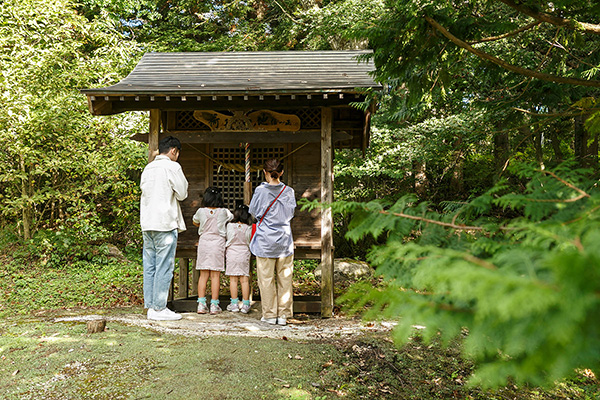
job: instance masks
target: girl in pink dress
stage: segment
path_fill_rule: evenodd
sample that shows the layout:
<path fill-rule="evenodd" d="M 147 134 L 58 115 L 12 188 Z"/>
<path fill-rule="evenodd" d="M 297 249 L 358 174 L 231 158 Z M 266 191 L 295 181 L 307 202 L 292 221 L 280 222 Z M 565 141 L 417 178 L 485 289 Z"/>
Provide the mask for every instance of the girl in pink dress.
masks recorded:
<path fill-rule="evenodd" d="M 249 246 L 251 235 L 252 216 L 248 213 L 248 207 L 244 205 L 240 205 L 234 210 L 232 221 L 227 224 L 226 259 L 226 270 L 225 274 L 230 277 L 230 284 L 231 302 L 227 307 L 227 311 L 247 313 L 250 311 L 250 302 L 249 298 L 250 290 L 249 278 L 250 272 L 250 254 Z M 238 292 L 238 279 L 240 280 L 242 292 L 242 304 L 241 308 L 239 307 Z"/>
<path fill-rule="evenodd" d="M 205 190 L 203 197 L 202 207 L 198 209 L 193 218 L 194 225 L 198 227 L 199 238 L 197 252 L 196 269 L 201 271 L 198 282 L 198 304 L 197 313 L 202 314 L 210 312 L 210 314 L 217 314 L 221 312 L 219 304 L 220 272 L 224 271 L 224 258 L 226 238 L 226 225 L 233 217 L 230 211 L 225 207 L 220 188 L 210 187 Z M 209 277 L 211 282 L 211 303 L 209 309 L 206 303 L 206 288 Z"/>

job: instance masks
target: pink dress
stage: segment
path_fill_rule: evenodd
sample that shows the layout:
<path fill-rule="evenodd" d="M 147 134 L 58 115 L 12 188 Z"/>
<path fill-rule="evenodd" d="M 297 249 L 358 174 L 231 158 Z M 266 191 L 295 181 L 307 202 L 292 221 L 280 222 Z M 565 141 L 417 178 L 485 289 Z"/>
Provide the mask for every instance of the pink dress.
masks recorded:
<path fill-rule="evenodd" d="M 251 254 L 249 248 L 251 226 L 243 223 L 228 223 L 227 228 L 226 259 L 226 275 L 231 276 L 249 276 L 250 268 L 250 258 Z"/>
<path fill-rule="evenodd" d="M 203 270 L 224 271 L 224 256 L 226 239 L 219 228 L 219 213 L 226 213 L 231 214 L 225 209 L 218 209 L 200 208 L 194 217 L 194 221 L 203 220 L 205 219 L 199 239 L 198 243 L 197 252 L 196 269 Z M 200 213 L 204 214 L 202 217 Z"/>

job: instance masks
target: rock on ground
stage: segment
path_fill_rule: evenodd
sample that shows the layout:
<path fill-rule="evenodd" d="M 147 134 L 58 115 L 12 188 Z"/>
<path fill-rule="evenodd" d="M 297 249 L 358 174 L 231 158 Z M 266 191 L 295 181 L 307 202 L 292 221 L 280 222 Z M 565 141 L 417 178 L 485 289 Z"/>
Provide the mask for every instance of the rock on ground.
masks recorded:
<path fill-rule="evenodd" d="M 370 278 L 373 274 L 373 270 L 369 264 L 365 262 L 349 259 L 334 259 L 334 282 L 349 281 L 355 281 L 362 278 Z M 315 269 L 314 274 L 317 279 L 321 279 L 321 264 Z"/>

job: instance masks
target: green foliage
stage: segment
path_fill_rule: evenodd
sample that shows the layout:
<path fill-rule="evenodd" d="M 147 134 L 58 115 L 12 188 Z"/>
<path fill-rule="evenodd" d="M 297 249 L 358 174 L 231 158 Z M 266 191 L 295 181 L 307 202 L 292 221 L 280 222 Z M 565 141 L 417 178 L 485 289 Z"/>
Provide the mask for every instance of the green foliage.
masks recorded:
<path fill-rule="evenodd" d="M 586 180 L 584 172 L 565 165 L 553 171 L 538 171 L 534 168 L 522 165 L 514 168 L 527 183 L 524 193 L 514 193 L 504 184 L 450 212 L 435 213 L 427 203 L 414 203 L 414 198 L 405 197 L 388 207 L 376 203 L 337 203 L 333 210 L 344 212 L 354 211 L 353 229 L 347 235 L 354 241 L 366 235 L 386 236 L 387 241 L 370 252 L 369 259 L 384 278 L 386 284 L 379 289 L 360 285 L 342 299 L 356 311 L 369 304 L 368 316 L 400 318 L 394 334 L 402 344 L 413 334 L 415 325 L 427 327 L 421 331 L 427 341 L 440 336 L 447 343 L 464 329 L 469 331 L 464 343 L 464 354 L 475 362 L 476 367 L 471 383 L 500 386 L 511 376 L 516 382 L 549 383 L 569 375 L 577 368 L 588 368 L 599 373 L 600 338 L 596 323 L 600 315 L 600 247 L 596 246 L 600 238 L 600 194 L 594 181 Z M 497 218 L 499 209 L 511 209 L 515 216 L 511 218 Z"/>
<path fill-rule="evenodd" d="M 98 119 L 92 118 L 85 106 L 78 88 L 112 83 L 125 73 L 136 49 L 131 43 L 121 40 L 112 22 L 100 18 L 90 21 L 78 14 L 70 1 L 47 2 L 29 0 L 3 2 L 0 11 L 0 70 L 1 100 L 4 106 L 0 110 L 0 139 L 3 145 L 0 155 L 0 211 L 3 224 L 18 224 L 24 237 L 30 240 L 39 229 L 46 231 L 38 242 L 65 243 L 62 238 L 68 237 L 81 243 L 85 240 L 96 241 L 108 239 L 125 240 L 137 216 L 138 191 L 135 174 L 142 166 L 145 158 L 142 147 L 130 142 L 126 137 L 130 129 L 138 129 L 143 120 L 139 115 Z"/>
<path fill-rule="evenodd" d="M 10 239 L 0 245 L 0 254 L 8 254 L 0 257 L 0 316 L 31 313 L 44 310 L 53 310 L 80 307 L 102 307 L 125 306 L 140 304 L 143 296 L 140 283 L 142 279 L 142 263 L 109 257 L 106 246 L 83 245 L 84 240 L 58 232 L 40 232 L 34 243 L 23 243 L 8 231 L 2 231 L 2 236 Z"/>

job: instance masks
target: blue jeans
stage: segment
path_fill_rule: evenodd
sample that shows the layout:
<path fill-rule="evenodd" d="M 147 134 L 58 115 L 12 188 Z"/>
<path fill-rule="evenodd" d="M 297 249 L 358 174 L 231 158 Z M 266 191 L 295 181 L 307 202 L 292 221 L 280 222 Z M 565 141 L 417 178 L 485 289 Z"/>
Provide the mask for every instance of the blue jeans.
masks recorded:
<path fill-rule="evenodd" d="M 165 232 L 157 231 L 143 231 L 143 281 L 144 303 L 145 308 L 151 308 L 155 310 L 161 310 L 167 307 L 168 294 L 171 282 L 173 278 L 174 261 L 178 235 L 177 229 Z"/>

